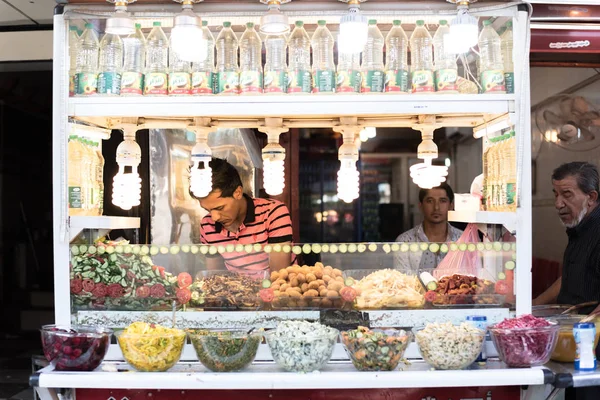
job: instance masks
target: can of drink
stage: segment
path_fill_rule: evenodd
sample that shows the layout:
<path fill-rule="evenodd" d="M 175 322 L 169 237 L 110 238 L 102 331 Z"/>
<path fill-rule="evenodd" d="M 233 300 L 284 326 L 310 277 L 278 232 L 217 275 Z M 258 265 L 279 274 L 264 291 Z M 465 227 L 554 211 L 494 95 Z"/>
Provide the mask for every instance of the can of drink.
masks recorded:
<path fill-rule="evenodd" d="M 594 344 L 596 332 L 596 328 L 594 323 L 575 323 L 573 329 L 573 334 L 576 345 L 576 357 L 574 363 L 575 370 L 596 370 L 597 364 L 595 353 Z"/>
<path fill-rule="evenodd" d="M 487 357 L 485 347 L 485 343 L 487 339 L 487 329 L 488 325 L 486 316 L 476 315 L 466 316 L 466 322 L 470 324 L 474 327 L 482 330 L 486 332 L 486 336 L 482 348 L 482 352 L 478 356 L 475 362 L 483 362 L 487 360 Z"/>

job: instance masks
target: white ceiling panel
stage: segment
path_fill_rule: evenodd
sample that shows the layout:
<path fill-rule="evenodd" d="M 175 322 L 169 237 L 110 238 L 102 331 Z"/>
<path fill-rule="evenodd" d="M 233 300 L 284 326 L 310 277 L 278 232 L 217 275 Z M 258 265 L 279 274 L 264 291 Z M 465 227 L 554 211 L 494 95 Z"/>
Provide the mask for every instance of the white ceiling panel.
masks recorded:
<path fill-rule="evenodd" d="M 51 23 L 53 16 L 53 11 L 56 4 L 56 0 L 5 0 L 15 6 L 22 12 L 27 15 L 32 19 L 39 23 Z"/>
<path fill-rule="evenodd" d="M 0 25 L 25 25 L 32 24 L 32 21 L 28 19 L 12 7 L 5 3 L 0 0 Z M 21 1 L 30 1 L 28 0 L 18 0 Z"/>

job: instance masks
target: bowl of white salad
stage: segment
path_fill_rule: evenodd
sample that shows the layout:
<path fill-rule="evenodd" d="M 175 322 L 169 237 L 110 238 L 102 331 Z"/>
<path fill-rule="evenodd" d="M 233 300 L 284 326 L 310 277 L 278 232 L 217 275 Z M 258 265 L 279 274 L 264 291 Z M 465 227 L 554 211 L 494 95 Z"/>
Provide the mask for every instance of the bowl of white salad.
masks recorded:
<path fill-rule="evenodd" d="M 289 372 L 310 372 L 317 371 L 324 367 L 330 359 L 339 334 L 338 330 L 321 324 L 317 322 L 312 323 L 304 321 L 284 321 L 278 324 L 277 328 L 266 333 L 265 337 L 273 357 L 278 366 Z"/>

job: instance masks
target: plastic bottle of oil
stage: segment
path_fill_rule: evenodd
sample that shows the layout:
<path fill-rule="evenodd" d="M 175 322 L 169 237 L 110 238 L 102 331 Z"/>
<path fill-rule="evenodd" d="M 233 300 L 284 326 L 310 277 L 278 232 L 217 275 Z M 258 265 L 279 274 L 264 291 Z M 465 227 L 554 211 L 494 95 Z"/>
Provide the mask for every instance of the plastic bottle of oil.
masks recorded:
<path fill-rule="evenodd" d="M 506 148 L 506 154 L 507 154 L 505 167 L 507 171 L 506 190 L 506 210 L 515 212 L 517 207 L 516 190 L 516 182 L 517 178 L 516 169 L 516 143 L 515 132 L 511 131 L 508 138 Z"/>
<path fill-rule="evenodd" d="M 362 56 L 362 93 L 379 93 L 383 92 L 385 83 L 383 50 L 384 48 L 384 38 L 377 26 L 377 21 L 373 19 L 369 20 L 367 41 Z"/>
<path fill-rule="evenodd" d="M 288 40 L 288 56 L 289 60 L 288 77 L 288 82 L 287 89 L 288 93 L 301 94 L 306 94 L 312 92 L 312 79 L 310 58 L 311 50 L 311 40 L 303 26 L 303 21 L 296 21 L 295 26 Z"/>
<path fill-rule="evenodd" d="M 404 93 L 408 92 L 409 82 L 408 59 L 408 45 L 409 41 L 407 36 L 401 25 L 401 20 L 393 20 L 393 26 L 386 38 L 386 59 L 385 72 L 386 76 L 385 83 L 385 92 L 397 92 Z"/>
<path fill-rule="evenodd" d="M 239 85 L 238 48 L 238 41 L 235 34 L 231 28 L 231 22 L 227 21 L 223 23 L 223 28 L 217 37 L 215 46 L 216 46 L 217 61 L 216 62 L 216 76 L 214 84 L 214 94 L 225 94 L 230 95 L 239 93 Z"/>
<path fill-rule="evenodd" d="M 313 79 L 313 93 L 335 93 L 335 67 L 333 55 L 334 43 L 335 45 L 333 36 L 327 27 L 325 20 L 318 20 L 318 27 L 315 31 L 312 37 L 311 42 L 313 54 L 313 63 L 312 67 Z"/>
<path fill-rule="evenodd" d="M 432 38 L 425 25 L 423 20 L 419 20 L 415 23 L 417 25 L 410 38 L 411 60 L 411 70 L 412 92 L 417 94 L 424 93 L 430 93 L 434 92 L 434 74 Z"/>
<path fill-rule="evenodd" d="M 74 216 L 81 216 L 86 214 L 86 194 L 84 189 L 83 170 L 83 159 L 85 155 L 84 150 L 81 145 L 76 136 L 70 135 L 68 143 L 68 205 L 69 215 Z"/>
<path fill-rule="evenodd" d="M 245 94 L 262 93 L 263 83 L 262 50 L 262 42 L 260 37 L 256 31 L 253 22 L 246 23 L 246 30 L 240 39 L 240 93 Z"/>

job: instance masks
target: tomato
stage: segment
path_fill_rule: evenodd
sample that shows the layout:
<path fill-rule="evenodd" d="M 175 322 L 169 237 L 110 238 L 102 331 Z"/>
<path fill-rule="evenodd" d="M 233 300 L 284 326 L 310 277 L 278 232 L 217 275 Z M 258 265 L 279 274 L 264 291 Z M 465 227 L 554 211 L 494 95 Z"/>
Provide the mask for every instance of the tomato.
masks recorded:
<path fill-rule="evenodd" d="M 186 288 L 190 286 L 193 282 L 193 280 L 190 274 L 186 272 L 183 272 L 179 274 L 177 279 L 179 288 Z"/>
<path fill-rule="evenodd" d="M 70 282 L 70 290 L 72 294 L 78 294 L 82 291 L 83 287 L 82 280 L 80 279 L 72 279 Z"/>
<path fill-rule="evenodd" d="M 273 301 L 275 296 L 274 295 L 274 290 L 270 288 L 265 288 L 267 289 L 262 289 L 259 291 L 259 295 L 262 301 L 266 303 L 269 303 Z"/>
<path fill-rule="evenodd" d="M 99 284 L 96 284 L 92 292 L 92 295 L 96 298 L 103 298 L 106 296 L 107 292 L 107 288 L 106 284 L 102 283 L 97 283 Z"/>
<path fill-rule="evenodd" d="M 116 283 L 115 283 L 108 285 L 107 292 L 109 297 L 114 298 L 118 298 L 123 297 L 124 292 L 123 288 L 120 284 Z"/>
<path fill-rule="evenodd" d="M 430 290 L 425 295 L 425 300 L 428 302 L 432 303 L 436 301 L 438 296 L 437 292 Z"/>
<path fill-rule="evenodd" d="M 147 286 L 141 286 L 136 289 L 136 296 L 140 298 L 146 298 L 150 296 L 150 288 Z"/>
<path fill-rule="evenodd" d="M 505 295 L 509 293 L 509 287 L 506 281 L 504 280 L 500 280 L 496 282 L 495 286 L 495 290 L 496 294 L 503 295 Z"/>
<path fill-rule="evenodd" d="M 165 288 L 162 284 L 158 283 L 153 285 L 150 289 L 150 296 L 154 298 L 162 298 L 165 296 L 166 292 Z"/>
<path fill-rule="evenodd" d="M 82 283 L 83 290 L 87 292 L 92 292 L 95 286 L 95 284 L 93 280 L 91 279 L 84 279 Z"/>
<path fill-rule="evenodd" d="M 343 287 L 340 291 L 340 295 L 344 301 L 348 302 L 352 302 L 356 299 L 357 294 L 354 288 L 347 286 Z"/>
<path fill-rule="evenodd" d="M 180 304 L 187 304 L 191 299 L 191 291 L 187 288 L 178 288 L 176 292 L 176 296 Z"/>
<path fill-rule="evenodd" d="M 165 268 L 161 266 L 152 266 L 152 268 L 154 271 L 158 271 L 161 277 L 164 278 L 165 278 Z"/>

